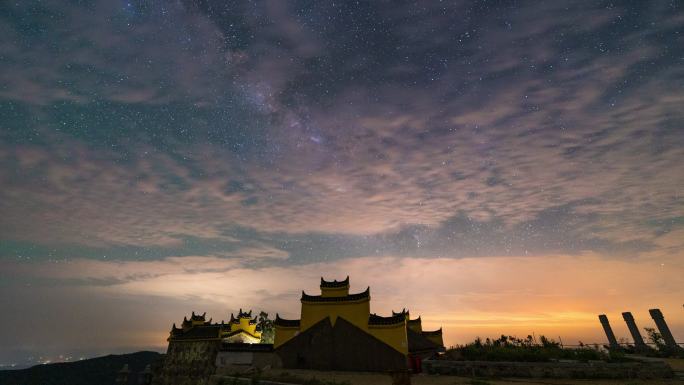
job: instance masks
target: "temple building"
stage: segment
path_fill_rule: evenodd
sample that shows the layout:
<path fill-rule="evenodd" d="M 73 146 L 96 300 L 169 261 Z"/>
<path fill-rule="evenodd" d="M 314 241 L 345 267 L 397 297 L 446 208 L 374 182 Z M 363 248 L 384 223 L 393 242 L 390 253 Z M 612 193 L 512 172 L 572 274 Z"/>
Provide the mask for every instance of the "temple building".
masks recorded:
<path fill-rule="evenodd" d="M 179 329 L 174 322 L 167 341 L 171 342 L 178 341 L 206 340 L 219 341 L 225 343 L 260 343 L 261 339 L 261 334 L 256 317 L 252 318 L 252 311 L 243 312 L 241 308 L 236 318 L 231 312 L 231 319 L 227 324 L 223 321 L 220 323 L 212 323 L 212 319 L 205 321 L 206 313 L 199 315 L 193 312 L 189 320 L 186 316 Z"/>
<path fill-rule="evenodd" d="M 206 320 L 206 313 L 200 315 L 193 312 L 189 319 L 185 316 L 179 329 L 174 323 L 167 339 L 169 343 L 163 365 L 152 381 L 153 385 L 188 385 L 201 383 L 215 373 L 218 365 L 227 359 L 242 358 L 247 354 L 250 359 L 244 364 L 252 364 L 254 352 L 272 355 L 272 344 L 261 344 L 261 332 L 258 325 L 257 317 L 252 318 L 252 311 L 243 312 L 241 308 L 236 318 L 232 313 L 229 322 L 212 323 L 212 319 Z"/>
<path fill-rule="evenodd" d="M 179 328 L 173 323 L 168 339 L 169 345 L 163 363 L 152 379 L 152 385 L 188 385 L 205 384 L 212 375 L 228 374 L 251 368 L 274 367 L 328 370 L 373 371 L 403 370 L 410 369 L 420 372 L 421 360 L 435 355 L 444 350 L 441 329 L 434 331 L 423 331 L 421 318 L 411 319 L 408 311 L 394 312 L 388 316 L 382 316 L 371 312 L 370 304 L 371 296 L 369 287 L 362 292 L 350 293 L 349 277 L 341 281 L 327 281 L 321 278 L 319 295 L 310 295 L 303 291 L 300 300 L 300 318 L 291 320 L 281 318 L 277 313 L 273 322 L 274 344 L 262 343 L 262 337 L 271 331 L 267 318 L 263 323 L 265 330 L 261 330 L 258 317 L 252 317 L 252 311 L 239 310 L 236 316 L 232 313 L 228 322 L 213 323 L 211 319 L 206 320 L 206 313 L 200 315 L 193 312 L 189 318 L 185 316 Z"/>
<path fill-rule="evenodd" d="M 206 313 L 201 315 L 197 315 L 193 312 L 189 320 L 186 316 L 185 316 L 180 328 L 177 328 L 175 322 L 173 325 L 168 338 L 166 340 L 170 342 L 177 341 L 202 340 L 216 340 L 220 342 L 222 329 L 220 324 L 212 324 L 211 319 L 208 321 L 205 320 Z"/>
<path fill-rule="evenodd" d="M 193 312 L 190 318 L 185 317 L 179 329 L 174 323 L 167 339 L 169 343 L 163 365 L 152 381 L 153 385 L 188 385 L 197 383 L 198 379 L 207 378 L 215 372 L 214 360 L 222 345 L 222 337 L 227 331 L 227 325 L 213 323 L 205 320 L 206 313 L 198 316 Z"/>
<path fill-rule="evenodd" d="M 436 344 L 440 346 L 444 346 L 442 334 L 442 328 L 432 331 L 423 331 L 422 326 L 421 317 L 419 316 L 415 319 L 410 319 L 410 312 L 404 308 L 401 312 L 392 312 L 394 317 L 395 316 L 402 314 L 404 314 L 406 318 L 407 322 L 407 332 L 410 336 L 412 333 L 410 332 L 416 333 Z"/>
<path fill-rule="evenodd" d="M 252 320 L 252 311 L 244 312 L 243 313 L 241 308 L 236 319 L 231 312 L 231 318 L 229 322 L 229 329 L 224 339 L 227 343 L 248 343 L 252 344 L 261 342 L 261 332 L 258 327 L 256 315 Z"/>
<path fill-rule="evenodd" d="M 276 354 L 280 357 L 284 368 L 302 368 L 326 370 L 397 370 L 415 366 L 417 360 L 431 356 L 444 349 L 440 330 L 433 332 L 423 332 L 420 318 L 411 321 L 407 310 L 384 317 L 370 312 L 370 287 L 363 292 L 350 294 L 349 277 L 342 281 L 327 281 L 321 278 L 320 287 L 321 295 L 309 295 L 302 291 L 301 301 L 301 318 L 297 320 L 288 320 L 276 315 L 274 348 Z"/>

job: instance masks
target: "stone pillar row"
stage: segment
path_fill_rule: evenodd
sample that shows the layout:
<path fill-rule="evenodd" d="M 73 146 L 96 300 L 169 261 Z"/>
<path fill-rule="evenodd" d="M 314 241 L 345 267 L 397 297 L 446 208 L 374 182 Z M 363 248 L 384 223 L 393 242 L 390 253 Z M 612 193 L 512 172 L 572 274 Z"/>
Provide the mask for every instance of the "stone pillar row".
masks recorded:
<path fill-rule="evenodd" d="M 676 342 L 666 322 L 662 313 L 659 309 L 650 309 L 649 312 L 654 321 L 668 348 L 676 350 L 681 348 Z M 622 314 L 623 318 L 627 325 L 637 350 L 643 350 L 648 348 L 642 337 L 631 312 L 623 312 Z M 609 345 L 611 349 L 619 349 L 619 345 L 613 332 L 606 314 L 603 314 L 598 316 L 608 339 Z"/>

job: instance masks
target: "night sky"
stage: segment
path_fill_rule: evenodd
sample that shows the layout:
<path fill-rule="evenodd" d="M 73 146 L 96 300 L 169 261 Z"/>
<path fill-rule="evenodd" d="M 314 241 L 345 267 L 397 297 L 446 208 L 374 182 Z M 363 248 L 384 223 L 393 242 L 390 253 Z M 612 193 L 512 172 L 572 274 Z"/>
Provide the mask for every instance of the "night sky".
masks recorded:
<path fill-rule="evenodd" d="M 221 321 L 240 308 L 297 318 L 302 288 L 315 295 L 320 277 L 343 279 L 350 274 L 353 293 L 371 286 L 371 310 L 383 314 L 406 307 L 423 318 L 425 329 L 444 327 L 446 345 L 466 342 L 477 336 L 545 334 L 568 343 L 605 341 L 596 315 L 608 313 L 618 337 L 628 337 L 619 312 L 632 310 L 640 327 L 653 326 L 646 309 L 661 307 L 677 339 L 684 341 L 684 4 L 680 1 L 581 1 L 332 2 L 123 1 L 3 1 L 0 8 L 0 364 L 22 362 L 30 356 L 82 355 L 164 348 L 169 328 L 194 310 Z"/>

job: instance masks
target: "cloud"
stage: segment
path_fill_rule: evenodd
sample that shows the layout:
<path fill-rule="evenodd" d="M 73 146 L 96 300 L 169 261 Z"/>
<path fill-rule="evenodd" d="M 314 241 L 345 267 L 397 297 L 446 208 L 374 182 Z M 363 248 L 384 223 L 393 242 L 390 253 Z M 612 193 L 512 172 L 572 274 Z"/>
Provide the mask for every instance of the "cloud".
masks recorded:
<path fill-rule="evenodd" d="M 632 310 L 642 326 L 651 325 L 646 310 L 657 306 L 663 309 L 674 332 L 679 334 L 684 328 L 679 301 L 682 295 L 681 254 L 664 266 L 654 261 L 607 260 L 597 255 L 587 254 L 580 256 L 548 255 L 544 257 L 514 257 L 450 259 L 399 258 L 386 256 L 357 258 L 343 261 L 311 263 L 303 266 L 244 268 L 228 260 L 201 257 L 173 258 L 152 262 L 76 260 L 69 264 L 54 264 L 48 268 L 12 263 L 3 265 L 3 271 L 19 276 L 31 276 L 63 280 L 72 284 L 61 287 L 96 298 L 108 298 L 107 302 L 124 303 L 138 309 L 146 303 L 174 303 L 175 314 L 166 309 L 161 316 L 144 316 L 151 322 L 140 326 L 139 332 L 155 338 L 138 341 L 142 345 L 161 345 L 165 332 L 172 322 L 177 322 L 190 310 L 209 311 L 208 315 L 218 320 L 241 307 L 277 312 L 286 317 L 299 317 L 299 298 L 302 289 L 309 293 L 316 293 L 320 275 L 330 279 L 351 275 L 352 291 L 361 291 L 371 285 L 372 311 L 384 314 L 407 306 L 415 316 L 421 315 L 427 329 L 444 326 L 447 344 L 461 343 L 477 336 L 495 336 L 506 333 L 524 336 L 530 333 L 560 335 L 567 344 L 580 339 L 591 342 L 603 340 L 596 316 L 605 313 L 611 315 L 617 335 L 626 336 L 627 332 L 618 320 L 620 311 Z M 102 316 L 123 322 L 131 314 L 117 314 L 116 307 L 104 306 Z M 113 278 L 121 280 L 105 286 L 96 283 Z M 52 290 L 39 285 L 29 289 L 33 291 Z M 16 313 L 10 312 L 4 322 L 11 322 Z M 73 285 L 73 279 L 85 280 L 86 284 Z M 52 317 L 71 317 L 64 312 Z M 158 273 L 139 276 L 140 271 Z M 112 333 L 129 333 L 125 329 Z"/>
<path fill-rule="evenodd" d="M 40 105 L 63 101 L 86 103 L 101 99 L 128 103 L 144 103 L 159 104 L 181 99 L 200 104 L 214 101 L 217 92 L 213 86 L 215 77 L 227 76 L 220 34 L 214 25 L 204 18 L 187 11 L 180 3 L 157 5 L 130 5 L 101 1 L 85 6 L 46 2 L 39 5 L 15 4 L 7 7 L 7 17 L 0 20 L 0 29 L 4 32 L 2 45 L 7 55 L 2 68 L 0 97 Z M 20 21 L 39 17 L 41 30 Z"/>
<path fill-rule="evenodd" d="M 614 242 L 636 241 L 649 243 L 659 230 L 649 224 L 666 223 L 667 219 L 684 215 L 677 187 L 682 182 L 677 163 L 683 148 L 664 143 L 658 152 L 649 151 L 650 141 L 625 141 L 637 127 L 606 129 L 594 142 L 578 146 L 587 136 L 569 132 L 568 144 L 543 134 L 525 134 L 525 130 L 456 130 L 417 140 L 405 123 L 365 119 L 364 142 L 350 143 L 347 137 L 325 136 L 325 149 L 312 142 L 298 152 L 283 154 L 277 168 L 245 163 L 211 145 L 186 145 L 184 160 L 140 145 L 133 158 L 121 163 L 116 154 L 59 136 L 65 145 L 40 146 L 30 145 L 4 146 L 0 155 L 4 164 L 16 165 L 1 172 L 3 217 L 1 223 L 5 237 L 48 243 L 80 243 L 98 245 L 180 246 L 184 237 L 221 239 L 232 226 L 250 227 L 260 232 L 355 234 L 365 236 L 396 231 L 406 225 L 441 226 L 459 213 L 479 223 L 500 222 L 512 236 L 516 227 L 557 216 L 554 226 L 572 223 L 578 226 L 567 230 L 578 238 L 604 238 Z M 544 235 L 552 229 L 535 229 Z M 329 151 L 338 159 L 331 163 Z M 582 159 L 571 154 L 584 152 Z"/>

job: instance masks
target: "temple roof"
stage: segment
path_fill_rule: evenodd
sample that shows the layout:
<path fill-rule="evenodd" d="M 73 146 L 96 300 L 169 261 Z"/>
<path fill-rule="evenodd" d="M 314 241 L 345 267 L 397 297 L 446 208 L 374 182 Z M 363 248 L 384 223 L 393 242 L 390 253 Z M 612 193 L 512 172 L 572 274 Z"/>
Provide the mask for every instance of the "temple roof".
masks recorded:
<path fill-rule="evenodd" d="M 185 331 L 182 329 L 173 328 L 171 331 L 170 339 L 177 340 L 195 340 L 218 339 L 220 338 L 221 325 L 215 324 L 213 325 L 207 325 L 195 326 Z"/>
<path fill-rule="evenodd" d="M 321 288 L 325 287 L 326 288 L 337 288 L 349 286 L 349 276 L 347 276 L 345 280 L 341 281 L 333 280 L 335 281 L 325 281 L 323 277 L 321 277 L 321 281 L 320 286 Z"/>
<path fill-rule="evenodd" d="M 205 321 L 206 312 L 201 315 L 192 312 L 190 319 L 188 319 L 185 315 L 182 324 L 182 329 L 186 329 L 194 326 L 201 325 L 210 325 L 212 320 L 211 318 L 209 321 Z M 175 323 L 174 326 L 175 328 Z"/>
<path fill-rule="evenodd" d="M 361 300 L 366 299 L 370 299 L 370 286 L 364 292 L 337 297 L 328 297 L 307 295 L 303 290 L 301 300 L 303 302 L 340 302 Z"/>
<path fill-rule="evenodd" d="M 257 322 L 257 318 L 255 315 L 254 319 L 251 319 L 252 309 L 248 312 L 243 312 L 241 308 L 240 308 L 237 319 L 231 312 L 231 317 L 229 323 L 239 324 L 240 323 L 240 319 L 246 318 L 250 319 L 249 324 L 256 324 Z"/>
<path fill-rule="evenodd" d="M 192 311 L 191 320 L 194 321 L 205 321 L 206 312 L 205 312 L 201 315 L 197 314 L 197 315 L 193 312 Z"/>
<path fill-rule="evenodd" d="M 299 327 L 300 325 L 300 321 L 299 319 L 295 320 L 285 319 L 279 317 L 279 314 L 276 314 L 276 318 L 274 322 L 274 325 L 278 326 L 287 327 Z"/>
<path fill-rule="evenodd" d="M 408 349 L 410 353 L 431 352 L 444 351 L 445 348 L 435 343 L 424 336 L 410 329 L 407 329 Z"/>
<path fill-rule="evenodd" d="M 404 315 L 409 314 L 409 311 L 405 308 L 403 308 L 401 312 L 396 312 L 392 310 L 392 314 L 393 316 Z"/>
<path fill-rule="evenodd" d="M 414 319 L 409 319 L 408 322 L 411 323 L 421 323 L 421 317 L 419 316 L 418 318 Z"/>
<path fill-rule="evenodd" d="M 428 335 L 435 336 L 442 335 L 442 328 L 439 329 L 434 331 L 422 331 L 423 336 L 424 335 Z"/>
<path fill-rule="evenodd" d="M 397 313 L 387 317 L 379 316 L 375 314 L 370 314 L 368 322 L 369 325 L 392 325 L 402 323 L 406 320 L 404 313 Z"/>

